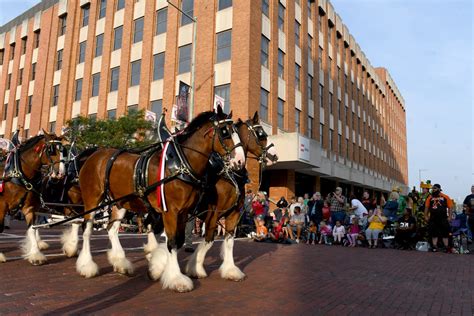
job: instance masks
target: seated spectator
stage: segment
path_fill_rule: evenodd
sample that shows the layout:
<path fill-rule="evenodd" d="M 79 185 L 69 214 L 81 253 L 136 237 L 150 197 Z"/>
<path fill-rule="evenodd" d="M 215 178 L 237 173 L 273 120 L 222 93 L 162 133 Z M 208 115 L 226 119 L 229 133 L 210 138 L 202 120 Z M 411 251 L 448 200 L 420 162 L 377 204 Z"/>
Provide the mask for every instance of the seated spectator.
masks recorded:
<path fill-rule="evenodd" d="M 324 242 L 325 245 L 331 245 L 330 240 L 329 242 L 328 237 L 330 237 L 332 232 L 331 227 L 330 225 L 327 225 L 325 221 L 321 221 L 320 224 L 320 237 L 319 244 L 321 244 Z"/>
<path fill-rule="evenodd" d="M 254 218 L 255 227 L 258 227 L 258 220 L 263 219 L 264 219 L 265 215 L 265 197 L 262 192 L 258 192 L 255 196 L 253 200 L 251 205 Z"/>
<path fill-rule="evenodd" d="M 341 223 L 340 221 L 336 221 L 336 225 L 334 226 L 333 231 L 334 243 L 337 244 L 341 244 L 342 242 L 342 240 L 346 233 L 345 228 Z"/>
<path fill-rule="evenodd" d="M 399 194 L 396 192 L 392 192 L 390 195 L 389 200 L 384 204 L 383 209 L 383 213 L 387 220 L 391 222 L 395 222 L 399 219 L 398 218 L 397 214 L 399 205 L 398 201 L 399 199 Z"/>
<path fill-rule="evenodd" d="M 301 211 L 301 210 L 300 206 L 295 206 L 294 211 L 294 215 L 290 217 L 290 227 L 291 225 L 290 231 L 289 229 L 291 239 L 294 240 L 293 230 L 296 229 L 296 242 L 299 243 L 301 235 L 301 233 L 305 220 L 304 214 Z"/>
<path fill-rule="evenodd" d="M 277 207 L 280 208 L 284 208 L 288 207 L 288 203 L 284 197 L 282 196 L 278 202 L 276 204 Z"/>
<path fill-rule="evenodd" d="M 366 236 L 369 246 L 369 248 L 376 248 L 377 246 L 379 233 L 380 234 L 383 230 L 387 221 L 386 217 L 382 215 L 382 210 L 378 207 L 375 212 L 372 216 L 368 218 L 369 225 L 366 231 Z"/>
<path fill-rule="evenodd" d="M 349 247 L 355 247 L 357 246 L 357 242 L 358 236 L 360 232 L 359 220 L 357 217 L 353 217 L 352 220 L 352 222 L 348 230 L 347 236 L 349 243 Z"/>
<path fill-rule="evenodd" d="M 316 244 L 316 243 L 317 225 L 312 221 L 310 221 L 307 237 L 307 241 L 306 244 Z"/>
<path fill-rule="evenodd" d="M 364 231 L 366 230 L 369 224 L 368 219 L 370 217 L 373 215 L 374 211 L 370 210 L 369 209 L 368 214 L 364 214 L 364 216 L 363 217 L 359 219 L 359 225 L 362 229 Z"/>
<path fill-rule="evenodd" d="M 261 219 L 257 221 L 258 225 L 256 229 L 256 233 L 254 237 L 254 240 L 257 241 L 264 241 L 267 237 L 268 233 L 268 229 L 266 228 L 264 224 L 264 220 Z"/>
<path fill-rule="evenodd" d="M 398 220 L 398 224 L 396 230 L 395 236 L 395 240 L 398 249 L 410 249 L 412 245 L 413 245 L 415 241 L 416 231 L 416 221 L 409 209 L 406 209 L 402 217 Z"/>

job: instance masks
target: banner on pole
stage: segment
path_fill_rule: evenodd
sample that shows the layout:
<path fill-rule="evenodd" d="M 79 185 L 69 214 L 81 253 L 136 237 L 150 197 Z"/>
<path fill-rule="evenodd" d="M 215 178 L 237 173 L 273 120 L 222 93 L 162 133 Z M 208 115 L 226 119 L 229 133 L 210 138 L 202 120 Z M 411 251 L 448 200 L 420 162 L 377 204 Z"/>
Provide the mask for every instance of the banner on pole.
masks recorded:
<path fill-rule="evenodd" d="M 176 104 L 176 108 L 175 110 L 175 105 L 173 105 L 172 115 L 172 119 L 173 119 L 178 122 L 182 122 L 186 123 L 189 122 L 188 113 L 188 103 L 190 88 L 190 86 L 185 83 L 181 81 L 180 80 L 179 87 L 179 92 L 177 98 Z"/>
<path fill-rule="evenodd" d="M 152 111 L 148 110 L 147 110 L 145 114 L 145 120 L 153 122 L 156 122 L 156 113 Z"/>

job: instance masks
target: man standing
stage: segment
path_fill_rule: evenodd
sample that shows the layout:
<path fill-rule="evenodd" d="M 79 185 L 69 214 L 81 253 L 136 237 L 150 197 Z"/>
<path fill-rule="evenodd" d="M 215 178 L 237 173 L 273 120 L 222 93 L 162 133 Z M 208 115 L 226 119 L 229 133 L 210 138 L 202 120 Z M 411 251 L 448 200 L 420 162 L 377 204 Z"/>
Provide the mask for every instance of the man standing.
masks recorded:
<path fill-rule="evenodd" d="M 323 219 L 322 209 L 324 205 L 324 203 L 321 197 L 321 193 L 319 192 L 315 192 L 317 193 L 314 193 L 312 198 L 308 203 L 308 213 L 310 221 L 313 221 L 319 228 L 319 224 Z"/>
<path fill-rule="evenodd" d="M 335 225 L 336 221 L 340 221 L 342 225 L 343 224 L 346 216 L 344 209 L 344 208 L 346 201 L 345 197 L 342 194 L 342 189 L 341 187 L 337 187 L 335 192 L 331 193 L 330 192 L 329 198 L 331 217 L 332 224 Z"/>
<path fill-rule="evenodd" d="M 432 238 L 432 251 L 436 253 L 437 249 L 438 238 L 442 238 L 447 253 L 449 253 L 448 240 L 450 230 L 450 226 L 449 222 L 451 219 L 453 203 L 449 196 L 441 192 L 441 186 L 438 184 L 434 184 L 432 188 L 431 196 L 429 196 L 425 203 L 425 218 L 428 222 L 430 234 Z"/>
<path fill-rule="evenodd" d="M 368 211 L 372 210 L 373 212 L 376 208 L 377 204 L 375 199 L 371 199 L 370 196 L 369 192 L 366 190 L 365 192 L 364 190 L 363 196 L 362 203 L 366 210 Z"/>
<path fill-rule="evenodd" d="M 463 206 L 466 213 L 469 217 L 468 222 L 469 228 L 472 234 L 474 235 L 474 185 L 472 185 L 471 188 L 471 194 L 467 196 L 466 197 L 463 202 Z"/>

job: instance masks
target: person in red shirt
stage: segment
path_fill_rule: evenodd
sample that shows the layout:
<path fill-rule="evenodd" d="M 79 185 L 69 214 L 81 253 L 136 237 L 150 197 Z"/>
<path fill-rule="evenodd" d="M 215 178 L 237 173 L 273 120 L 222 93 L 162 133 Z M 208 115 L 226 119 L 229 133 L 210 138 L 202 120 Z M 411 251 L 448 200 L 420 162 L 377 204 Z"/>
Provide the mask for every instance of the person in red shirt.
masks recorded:
<path fill-rule="evenodd" d="M 442 238 L 446 251 L 449 252 L 448 243 L 448 239 L 450 231 L 450 226 L 449 222 L 452 215 L 453 203 L 450 197 L 443 193 L 439 184 L 435 184 L 432 188 L 432 192 L 425 202 L 425 218 L 429 226 L 429 231 L 432 238 L 432 251 L 436 253 L 437 249 L 438 238 Z"/>
<path fill-rule="evenodd" d="M 258 226 L 258 220 L 263 219 L 264 219 L 265 215 L 265 197 L 262 192 L 258 192 L 256 196 L 254 198 L 252 202 L 252 209 L 254 216 L 255 227 L 257 228 Z"/>

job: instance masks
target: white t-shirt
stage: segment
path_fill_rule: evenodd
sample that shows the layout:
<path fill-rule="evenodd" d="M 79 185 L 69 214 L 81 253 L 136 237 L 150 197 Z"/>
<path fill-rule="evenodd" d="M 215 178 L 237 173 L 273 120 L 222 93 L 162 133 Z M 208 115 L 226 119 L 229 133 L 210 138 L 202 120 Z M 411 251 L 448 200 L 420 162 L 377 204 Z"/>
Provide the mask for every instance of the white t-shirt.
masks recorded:
<path fill-rule="evenodd" d="M 363 215 L 368 213 L 367 209 L 364 206 L 358 199 L 353 199 L 351 202 L 352 207 L 356 207 L 356 209 L 354 211 L 355 215 L 359 217 L 359 218 L 363 217 Z"/>

